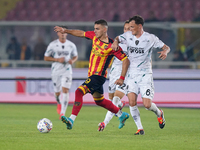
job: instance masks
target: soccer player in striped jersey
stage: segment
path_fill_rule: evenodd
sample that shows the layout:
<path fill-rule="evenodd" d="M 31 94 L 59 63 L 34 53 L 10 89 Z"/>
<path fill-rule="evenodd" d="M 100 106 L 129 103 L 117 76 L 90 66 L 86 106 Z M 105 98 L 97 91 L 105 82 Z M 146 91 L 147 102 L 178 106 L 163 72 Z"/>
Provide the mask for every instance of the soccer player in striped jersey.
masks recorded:
<path fill-rule="evenodd" d="M 109 100 L 105 99 L 103 93 L 103 84 L 105 83 L 107 75 L 107 69 L 113 57 L 115 56 L 122 61 L 123 61 L 122 66 L 122 70 L 120 78 L 116 80 L 116 84 L 122 85 L 124 81 L 127 70 L 129 66 L 129 60 L 126 55 L 119 46 L 119 51 L 115 51 L 111 49 L 111 46 L 113 42 L 113 40 L 109 38 L 107 34 L 108 26 L 106 21 L 104 20 L 99 20 L 95 22 L 94 27 L 94 31 L 90 31 L 74 30 L 65 29 L 61 27 L 57 26 L 54 28 L 56 33 L 57 32 L 66 33 L 79 37 L 84 37 L 92 40 L 92 48 L 89 61 L 88 77 L 84 83 L 78 87 L 76 91 L 75 92 L 75 101 L 73 106 L 72 113 L 70 117 L 61 116 L 61 120 L 66 124 L 67 128 L 68 129 L 72 129 L 73 125 L 74 122 L 82 106 L 83 102 L 83 96 L 87 93 L 91 93 L 93 97 L 96 104 L 114 113 L 119 117 L 120 123 L 118 127 L 120 130 L 124 125 L 125 121 L 129 118 L 129 114 L 125 112 L 123 112 Z"/>
<path fill-rule="evenodd" d="M 139 128 L 140 124 L 139 119 L 140 121 L 140 115 L 138 112 L 136 107 L 137 103 L 137 97 L 140 92 L 142 98 L 144 107 L 149 110 L 150 110 L 156 114 L 160 129 L 164 128 L 165 124 L 164 114 L 162 110 L 158 109 L 158 107 L 152 101 L 154 94 L 154 88 L 152 70 L 151 58 L 152 52 L 154 48 L 159 48 L 163 50 L 157 53 L 160 53 L 159 58 L 163 60 L 168 56 L 166 55 L 170 52 L 170 48 L 165 44 L 156 36 L 143 30 L 144 19 L 140 16 L 136 15 L 129 19 L 130 29 L 131 30 L 116 37 L 111 47 L 117 51 L 120 43 L 126 43 L 129 50 L 129 54 L 130 64 L 127 82 L 128 83 L 127 88 L 127 95 L 129 100 L 130 110 L 132 116 L 138 128 Z M 143 131 L 143 129 L 139 129 L 135 134 L 141 134 Z"/>
<path fill-rule="evenodd" d="M 71 65 L 78 59 L 78 55 L 76 45 L 67 39 L 67 34 L 58 32 L 57 34 L 59 38 L 53 41 L 49 44 L 45 53 L 44 60 L 47 61 L 52 61 L 51 74 L 52 79 L 53 83 L 53 87 L 55 94 L 54 94 L 57 101 L 57 113 L 60 115 L 59 120 L 63 114 L 64 116 L 68 106 L 69 96 L 69 90 L 71 86 L 72 82 L 72 67 Z M 62 90 L 62 99 L 59 98 L 61 93 Z M 65 26 L 63 26 L 63 28 L 68 28 Z"/>

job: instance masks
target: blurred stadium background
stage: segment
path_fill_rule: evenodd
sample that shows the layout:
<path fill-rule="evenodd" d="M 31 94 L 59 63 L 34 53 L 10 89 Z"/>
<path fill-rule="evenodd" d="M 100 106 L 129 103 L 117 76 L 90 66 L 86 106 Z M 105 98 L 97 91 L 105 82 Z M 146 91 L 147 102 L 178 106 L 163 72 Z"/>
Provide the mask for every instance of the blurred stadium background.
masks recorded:
<path fill-rule="evenodd" d="M 74 29 L 89 30 L 93 30 L 94 21 L 101 19 L 108 20 L 109 28 L 108 32 L 111 39 L 123 32 L 123 22 L 134 15 L 139 14 L 145 19 L 144 30 L 154 34 L 171 47 L 171 52 L 165 61 L 158 60 L 157 49 L 153 54 L 153 66 L 155 82 L 155 87 L 161 95 L 154 99 L 159 103 L 178 104 L 178 106 L 191 104 L 191 107 L 200 107 L 199 89 L 200 81 L 200 0 L 170 0 L 166 1 L 162 0 L 140 0 L 139 2 L 136 0 L 108 0 L 50 0 L 0 0 L 0 73 L 0 79 L 1 86 L 0 91 L 1 95 L 0 102 L 19 102 L 32 103 L 36 102 L 47 103 L 55 103 L 52 94 L 52 89 L 50 81 L 50 62 L 43 62 L 43 55 L 48 44 L 57 37 L 53 30 L 54 25 L 66 25 L 70 28 Z M 84 39 L 74 37 L 69 35 L 68 39 L 74 42 L 77 46 L 79 56 L 79 60 L 73 65 L 74 69 L 74 86 L 71 90 L 71 95 L 73 95 L 74 89 L 85 80 L 79 80 L 87 77 L 87 71 L 89 54 L 91 47 L 91 41 Z M 18 46 L 16 49 L 17 55 L 13 56 L 7 49 L 11 41 L 15 41 Z M 22 50 L 28 47 L 24 57 L 22 57 Z M 163 102 L 162 100 L 163 92 L 166 94 Z M 104 90 L 108 91 L 106 85 Z M 20 78 L 25 80 L 15 80 Z M 71 96 L 71 101 L 73 101 L 73 96 Z"/>

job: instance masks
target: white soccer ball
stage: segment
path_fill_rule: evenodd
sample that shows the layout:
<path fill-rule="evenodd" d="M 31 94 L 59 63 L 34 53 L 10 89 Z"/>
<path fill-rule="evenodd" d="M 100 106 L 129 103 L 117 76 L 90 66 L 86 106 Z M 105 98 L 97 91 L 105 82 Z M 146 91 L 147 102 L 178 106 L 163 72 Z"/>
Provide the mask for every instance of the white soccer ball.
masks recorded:
<path fill-rule="evenodd" d="M 53 126 L 52 122 L 48 119 L 46 118 L 44 118 L 40 120 L 39 121 L 37 125 L 37 129 L 42 133 L 46 133 L 50 132 Z"/>

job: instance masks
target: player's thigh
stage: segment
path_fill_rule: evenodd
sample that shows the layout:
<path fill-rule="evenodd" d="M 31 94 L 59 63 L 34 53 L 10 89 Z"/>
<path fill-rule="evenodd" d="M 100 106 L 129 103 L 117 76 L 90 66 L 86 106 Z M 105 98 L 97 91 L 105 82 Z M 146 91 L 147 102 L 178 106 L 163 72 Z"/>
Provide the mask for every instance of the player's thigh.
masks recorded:
<path fill-rule="evenodd" d="M 116 85 L 116 89 L 115 96 L 117 96 L 120 97 L 118 96 L 123 97 L 126 93 L 127 95 L 127 85 L 128 87 L 127 83 L 127 79 L 126 77 L 124 83 L 120 86 L 121 85 Z"/>
<path fill-rule="evenodd" d="M 110 93 L 114 93 L 116 89 L 116 86 L 115 81 L 120 78 L 121 73 L 119 70 L 118 72 L 114 71 L 113 72 L 109 74 L 109 87 L 108 92 Z"/>
<path fill-rule="evenodd" d="M 59 92 L 61 91 L 61 77 L 58 75 L 52 75 L 51 77 L 52 79 L 54 92 L 58 93 Z"/>
<path fill-rule="evenodd" d="M 103 96 L 104 95 L 98 92 L 95 92 L 92 94 L 93 98 L 99 98 Z"/>
<path fill-rule="evenodd" d="M 154 87 L 153 78 L 152 74 L 146 74 L 143 78 L 142 76 L 141 82 L 139 84 L 140 91 L 142 98 L 148 99 L 152 100 L 154 96 Z"/>
<path fill-rule="evenodd" d="M 138 75 L 130 75 L 127 79 L 126 81 L 127 85 L 126 86 L 127 94 L 130 93 L 135 93 L 137 96 L 139 93 L 139 89 L 138 84 L 139 80 Z"/>
<path fill-rule="evenodd" d="M 72 75 L 70 74 L 66 75 L 62 75 L 61 79 L 61 83 L 62 87 L 69 89 L 70 89 L 72 82 Z"/>

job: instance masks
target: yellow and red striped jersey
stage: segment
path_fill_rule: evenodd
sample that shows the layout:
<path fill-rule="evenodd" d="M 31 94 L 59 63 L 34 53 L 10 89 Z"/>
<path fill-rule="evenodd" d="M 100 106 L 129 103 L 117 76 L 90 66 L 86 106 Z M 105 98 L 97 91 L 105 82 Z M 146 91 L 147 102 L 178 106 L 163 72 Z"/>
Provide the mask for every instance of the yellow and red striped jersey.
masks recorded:
<path fill-rule="evenodd" d="M 115 56 L 122 61 L 127 58 L 126 54 L 123 52 L 121 48 L 117 51 L 112 50 L 111 47 L 113 40 L 109 38 L 109 43 L 102 42 L 102 41 L 97 38 L 94 32 L 95 31 L 86 31 L 84 34 L 85 37 L 90 39 L 93 41 L 92 44 L 92 49 L 90 54 L 89 63 L 88 77 L 90 77 L 92 75 L 97 75 L 107 77 L 107 69 L 113 57 Z"/>

